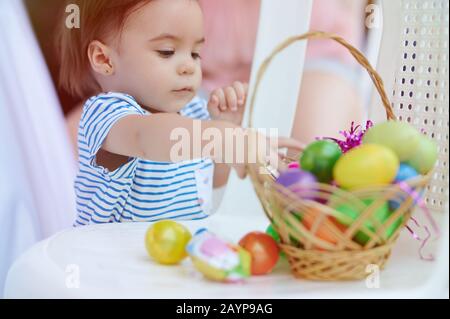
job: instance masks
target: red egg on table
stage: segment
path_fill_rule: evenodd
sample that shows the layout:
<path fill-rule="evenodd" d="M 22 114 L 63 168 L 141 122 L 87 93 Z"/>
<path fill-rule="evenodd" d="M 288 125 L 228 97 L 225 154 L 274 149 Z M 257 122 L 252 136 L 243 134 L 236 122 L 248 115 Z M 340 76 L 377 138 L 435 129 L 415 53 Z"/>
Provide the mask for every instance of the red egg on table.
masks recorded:
<path fill-rule="evenodd" d="M 239 241 L 239 245 L 251 254 L 251 271 L 252 275 L 262 275 L 270 273 L 276 265 L 279 258 L 279 248 L 275 240 L 270 236 L 262 232 L 254 231 L 256 232 L 251 232 L 246 235 Z"/>

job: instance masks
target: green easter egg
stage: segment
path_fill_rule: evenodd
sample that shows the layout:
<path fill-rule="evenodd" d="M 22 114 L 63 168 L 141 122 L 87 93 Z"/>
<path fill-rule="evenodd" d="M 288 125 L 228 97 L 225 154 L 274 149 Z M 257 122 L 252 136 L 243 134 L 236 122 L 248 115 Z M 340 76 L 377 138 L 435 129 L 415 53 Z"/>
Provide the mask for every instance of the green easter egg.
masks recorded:
<path fill-rule="evenodd" d="M 321 141 L 316 141 L 308 145 L 301 155 L 299 162 L 302 169 L 309 172 L 313 174 L 317 177 L 318 181 L 322 183 L 328 183 L 332 181 L 333 177 L 333 169 L 335 164 L 342 154 L 340 147 L 334 142 L 326 140 L 319 140 Z"/>
<path fill-rule="evenodd" d="M 363 144 L 377 144 L 385 146 L 391 149 L 398 157 L 400 161 L 405 161 L 410 159 L 414 154 L 418 146 L 421 135 L 413 126 L 405 122 L 391 121 L 387 121 L 374 126 L 367 131 L 363 139 Z"/>
<path fill-rule="evenodd" d="M 296 247 L 300 247 L 301 245 L 299 241 L 295 239 L 292 235 L 289 235 L 290 242 L 289 244 Z M 281 212 L 281 208 L 276 206 L 272 206 L 272 209 L 279 215 L 277 216 L 281 216 L 284 215 L 279 212 Z M 289 226 L 292 228 L 292 226 L 289 222 L 285 220 L 284 222 Z M 294 218 L 295 216 L 297 220 L 299 220 L 298 216 L 295 214 L 293 214 Z M 274 231 L 275 231 L 273 225 L 271 225 Z M 280 241 L 281 243 L 281 239 L 279 236 L 279 234 L 277 234 L 280 239 Z M 275 225 L 277 224 L 275 223 L 274 223 Z M 274 239 L 276 240 L 275 237 Z M 267 233 L 267 230 L 266 231 Z"/>
<path fill-rule="evenodd" d="M 363 210 L 359 210 L 353 205 L 343 204 L 336 207 L 336 210 L 348 217 L 350 217 L 350 220 L 341 216 L 336 216 L 337 221 L 343 225 L 348 226 L 352 224 L 359 216 Z M 386 202 L 379 207 L 375 213 L 375 217 L 381 224 L 388 219 L 391 214 L 388 203 Z M 400 217 L 388 227 L 385 232 L 384 237 L 385 240 L 389 239 L 397 229 L 402 223 L 404 217 Z M 366 233 L 362 231 L 358 231 L 354 238 L 355 241 L 363 245 L 364 245 L 368 242 L 370 238 Z M 370 230 L 370 231 L 375 232 L 376 228 L 374 224 L 369 220 L 364 222 L 364 226 Z M 366 207 L 370 206 L 375 200 L 369 199 L 363 200 Z"/>
<path fill-rule="evenodd" d="M 267 228 L 265 232 L 270 236 L 278 243 L 280 242 L 280 237 L 279 235 L 274 228 L 272 224 L 270 224 Z"/>
<path fill-rule="evenodd" d="M 390 225 L 385 231 L 384 239 L 386 240 L 390 238 L 393 234 L 401 225 L 403 221 L 403 217 L 400 217 Z M 363 245 L 364 245 L 368 242 L 370 238 L 369 237 L 366 233 L 362 232 L 358 232 L 355 236 L 355 240 L 359 243 Z M 375 229 L 371 223 L 368 227 L 371 231 L 375 232 Z M 389 216 L 389 214 L 385 217 L 385 221 Z"/>
<path fill-rule="evenodd" d="M 274 228 L 272 224 L 270 224 L 267 228 L 265 232 L 270 236 L 278 243 L 282 242 L 281 241 L 280 237 L 276 230 Z M 286 257 L 285 253 L 280 249 L 280 257 Z"/>
<path fill-rule="evenodd" d="M 290 245 L 294 246 L 295 247 L 301 247 L 301 245 L 299 241 L 290 234 L 289 235 Z M 300 215 L 299 217 L 297 213 L 292 213 L 292 216 L 299 221 L 301 221 Z M 290 227 L 292 228 L 290 229 L 296 229 L 286 220 L 285 219 L 286 224 Z M 281 237 L 280 240 L 281 242 Z"/>
<path fill-rule="evenodd" d="M 434 167 L 436 163 L 438 156 L 438 150 L 437 146 L 435 142 L 429 138 L 421 134 L 421 138 L 419 140 L 419 144 L 415 152 L 406 163 L 414 168 L 421 174 L 426 174 L 430 172 Z"/>

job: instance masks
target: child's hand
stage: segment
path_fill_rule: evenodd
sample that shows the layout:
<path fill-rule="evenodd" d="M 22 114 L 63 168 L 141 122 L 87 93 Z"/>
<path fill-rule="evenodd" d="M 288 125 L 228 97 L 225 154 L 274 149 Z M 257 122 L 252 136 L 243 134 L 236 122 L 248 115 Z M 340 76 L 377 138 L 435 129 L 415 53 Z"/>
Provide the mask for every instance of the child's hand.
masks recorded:
<path fill-rule="evenodd" d="M 279 153 L 279 149 L 288 148 L 294 151 L 299 151 L 305 148 L 304 144 L 292 138 L 286 137 L 268 137 L 256 131 L 252 130 L 247 132 L 250 134 L 256 134 L 252 141 L 261 141 L 256 144 L 252 143 L 251 145 L 247 144 L 245 151 L 248 156 L 244 156 L 245 160 L 245 163 L 233 163 L 232 165 L 239 178 L 245 178 L 248 172 L 248 168 L 247 164 L 255 164 L 254 160 L 258 158 L 270 166 L 272 171 L 283 171 L 287 169 L 287 165 L 283 160 L 284 156 Z M 265 143 L 266 147 L 262 147 Z"/>
<path fill-rule="evenodd" d="M 221 120 L 231 122 L 237 125 L 241 125 L 248 91 L 248 83 L 234 82 L 232 86 L 227 87 L 214 90 L 211 94 L 208 104 L 208 110 L 213 120 Z"/>

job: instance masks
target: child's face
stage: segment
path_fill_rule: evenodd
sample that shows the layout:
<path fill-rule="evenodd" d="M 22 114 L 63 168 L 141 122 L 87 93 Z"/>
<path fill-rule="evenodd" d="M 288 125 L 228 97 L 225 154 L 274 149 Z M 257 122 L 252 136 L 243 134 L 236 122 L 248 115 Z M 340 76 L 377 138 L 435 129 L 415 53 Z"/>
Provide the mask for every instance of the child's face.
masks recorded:
<path fill-rule="evenodd" d="M 117 50 L 113 51 L 114 82 L 116 87 L 136 98 L 139 103 L 153 110 L 163 112 L 177 112 L 193 98 L 201 83 L 202 78 L 200 58 L 200 50 L 204 41 L 202 10 L 196 0 L 154 0 L 141 7 L 130 15 L 124 27 Z"/>

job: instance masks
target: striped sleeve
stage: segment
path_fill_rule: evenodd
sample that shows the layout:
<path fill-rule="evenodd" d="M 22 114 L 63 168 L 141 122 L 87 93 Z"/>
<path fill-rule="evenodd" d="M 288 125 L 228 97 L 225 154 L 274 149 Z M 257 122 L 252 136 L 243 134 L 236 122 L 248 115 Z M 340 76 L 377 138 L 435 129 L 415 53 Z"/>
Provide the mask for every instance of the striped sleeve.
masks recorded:
<path fill-rule="evenodd" d="M 206 120 L 210 120 L 211 118 L 207 108 L 207 104 L 206 100 L 202 99 L 199 97 L 195 97 L 192 101 L 185 106 L 180 112 L 181 115 L 195 119 Z"/>
<path fill-rule="evenodd" d="M 85 108 L 80 121 L 80 131 L 82 134 L 89 152 L 89 156 L 93 158 L 101 147 L 107 135 L 115 123 L 122 118 L 128 115 L 141 115 L 144 113 L 137 106 L 124 99 L 117 97 L 104 97 L 95 99 L 87 106 Z"/>

